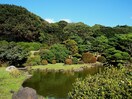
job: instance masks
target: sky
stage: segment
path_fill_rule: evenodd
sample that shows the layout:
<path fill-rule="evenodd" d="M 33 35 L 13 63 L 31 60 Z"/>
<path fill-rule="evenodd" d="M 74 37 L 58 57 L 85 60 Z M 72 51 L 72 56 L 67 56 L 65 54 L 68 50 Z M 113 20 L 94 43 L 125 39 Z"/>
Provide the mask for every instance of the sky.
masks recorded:
<path fill-rule="evenodd" d="M 132 26 L 132 0 L 0 0 L 0 4 L 12 4 L 24 7 L 28 10 L 46 20 L 50 22 L 56 22 L 62 20 L 64 20 L 68 22 L 82 22 L 88 25 L 92 26 L 95 24 L 99 24 L 107 26 L 125 25 L 129 25 Z"/>

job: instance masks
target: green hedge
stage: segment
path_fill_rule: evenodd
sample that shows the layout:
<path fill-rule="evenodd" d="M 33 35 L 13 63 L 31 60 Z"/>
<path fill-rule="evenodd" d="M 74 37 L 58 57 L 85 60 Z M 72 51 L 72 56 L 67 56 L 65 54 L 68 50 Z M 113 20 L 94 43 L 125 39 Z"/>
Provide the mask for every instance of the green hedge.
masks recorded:
<path fill-rule="evenodd" d="M 132 99 L 132 67 L 131 69 L 125 68 L 120 69 L 114 68 L 110 68 L 112 69 L 107 69 L 102 73 L 97 74 L 92 76 L 90 75 L 83 80 L 80 79 L 76 79 L 78 80 L 72 85 L 74 86 L 73 89 L 69 94 L 70 99 Z"/>

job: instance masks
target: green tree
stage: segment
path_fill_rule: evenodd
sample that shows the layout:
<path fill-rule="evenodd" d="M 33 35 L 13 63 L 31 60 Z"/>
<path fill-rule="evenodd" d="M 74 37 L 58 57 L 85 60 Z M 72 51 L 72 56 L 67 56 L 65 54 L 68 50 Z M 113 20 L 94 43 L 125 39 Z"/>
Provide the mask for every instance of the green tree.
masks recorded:
<path fill-rule="evenodd" d="M 64 41 L 65 44 L 68 50 L 69 50 L 73 53 L 71 54 L 74 54 L 78 53 L 78 48 L 77 43 L 73 40 L 67 39 L 69 40 Z"/>
<path fill-rule="evenodd" d="M 101 53 L 102 53 L 109 47 L 108 42 L 109 42 L 107 38 L 108 37 L 106 37 L 102 35 L 103 36 L 100 36 L 96 38 L 91 42 L 92 44 L 92 49 L 95 53 L 95 51 Z"/>
<path fill-rule="evenodd" d="M 120 63 L 124 63 L 125 61 L 130 60 L 130 56 L 127 52 L 123 52 L 119 50 L 117 50 L 114 48 L 110 48 L 106 50 L 105 53 L 107 61 L 108 62 L 111 64 L 114 64 L 112 65 L 116 66 Z"/>
<path fill-rule="evenodd" d="M 63 31 L 64 31 L 65 39 L 65 40 L 69 38 L 71 36 L 76 35 L 76 34 L 82 38 L 86 38 L 88 36 L 92 34 L 92 32 L 89 26 L 83 23 L 79 22 L 80 23 L 70 23 L 65 27 Z"/>
<path fill-rule="evenodd" d="M 11 65 L 20 66 L 26 61 L 28 55 L 28 51 L 21 46 L 20 46 L 13 42 L 8 43 L 6 42 L 5 42 L 1 44 L 0 53 L 0 60 L 8 61 Z"/>
<path fill-rule="evenodd" d="M 58 62 L 64 62 L 66 58 L 67 58 L 70 53 L 70 52 L 64 45 L 60 44 L 55 44 L 51 46 L 50 50 L 54 53 L 55 57 L 55 58 L 57 61 Z"/>
<path fill-rule="evenodd" d="M 51 51 L 47 49 L 41 49 L 40 51 L 40 55 L 42 60 L 46 60 L 51 63 L 53 62 L 51 61 L 55 59 L 55 56 L 52 51 Z"/>

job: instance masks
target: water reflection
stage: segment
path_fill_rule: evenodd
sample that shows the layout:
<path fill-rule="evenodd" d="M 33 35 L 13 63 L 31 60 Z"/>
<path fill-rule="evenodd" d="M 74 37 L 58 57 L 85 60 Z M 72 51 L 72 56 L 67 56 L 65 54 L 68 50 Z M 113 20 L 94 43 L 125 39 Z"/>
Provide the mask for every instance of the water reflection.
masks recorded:
<path fill-rule="evenodd" d="M 38 94 L 44 96 L 44 97 L 48 97 L 48 99 L 67 99 L 67 95 L 68 93 L 72 88 L 72 83 L 75 82 L 76 77 L 77 78 L 82 78 L 82 79 L 86 77 L 89 74 L 93 75 L 93 74 L 97 73 L 102 70 L 102 67 L 93 67 L 91 68 L 86 68 L 82 71 L 78 72 L 67 71 L 63 72 L 49 71 L 44 71 L 38 70 L 34 72 L 32 78 L 29 79 L 24 82 L 23 85 L 25 87 L 30 87 L 36 90 Z"/>

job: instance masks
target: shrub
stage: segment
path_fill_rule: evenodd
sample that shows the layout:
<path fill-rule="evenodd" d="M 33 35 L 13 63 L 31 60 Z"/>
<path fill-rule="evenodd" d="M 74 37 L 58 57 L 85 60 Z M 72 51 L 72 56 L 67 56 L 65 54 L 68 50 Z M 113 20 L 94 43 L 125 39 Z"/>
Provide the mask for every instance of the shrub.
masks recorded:
<path fill-rule="evenodd" d="M 56 60 L 52 60 L 52 64 L 56 64 Z"/>
<path fill-rule="evenodd" d="M 106 58 L 103 56 L 99 56 L 97 59 L 97 61 L 102 62 L 102 63 L 106 62 Z"/>
<path fill-rule="evenodd" d="M 42 60 L 42 65 L 47 65 L 48 63 L 48 61 L 46 60 Z"/>
<path fill-rule="evenodd" d="M 69 59 L 69 58 L 65 60 L 65 64 L 71 65 L 72 63 L 72 59 Z"/>
<path fill-rule="evenodd" d="M 130 61 L 132 64 L 132 58 L 131 56 Z"/>
<path fill-rule="evenodd" d="M 1 45 L 1 41 L 0 43 L 0 60 L 2 60 L 8 62 L 9 62 L 10 65 L 21 66 L 26 60 L 28 55 L 28 51 L 21 46 L 16 44 L 15 42 L 3 43 Z"/>
<path fill-rule="evenodd" d="M 84 79 L 77 79 L 77 81 L 73 84 L 73 88 L 71 92 L 68 93 L 70 99 L 131 99 L 132 97 L 132 79 L 131 81 L 132 72 L 131 74 L 132 68 L 123 68 L 119 69 L 115 68 L 110 68 L 112 69 L 107 68 L 104 72 L 94 75 L 89 75 Z"/>
<path fill-rule="evenodd" d="M 70 53 L 69 49 L 68 51 L 67 49 L 64 45 L 60 44 L 55 44 L 53 45 L 52 45 L 50 50 L 52 51 L 55 56 L 56 61 L 59 62 L 63 62 L 64 63 L 66 58 L 67 58 Z"/>
<path fill-rule="evenodd" d="M 40 65 L 41 63 L 41 59 L 39 55 L 35 55 L 37 56 L 29 57 L 28 58 L 25 64 L 23 65 L 25 66 L 29 66 Z"/>
<path fill-rule="evenodd" d="M 78 58 L 74 57 L 73 56 L 72 62 L 73 60 L 73 64 L 77 64 L 78 62 Z"/>
<path fill-rule="evenodd" d="M 18 69 L 14 69 L 10 71 L 10 73 L 13 77 L 17 77 L 21 74 L 19 70 Z"/>
<path fill-rule="evenodd" d="M 40 55 L 42 60 L 46 60 L 51 63 L 53 62 L 51 61 L 55 59 L 55 56 L 51 50 L 45 49 L 41 49 L 40 51 Z"/>
<path fill-rule="evenodd" d="M 88 52 L 84 53 L 83 52 L 82 59 L 84 62 L 85 63 L 90 63 L 94 60 L 91 61 L 91 59 L 94 57 L 93 54 L 92 54 Z"/>
<path fill-rule="evenodd" d="M 90 63 L 96 63 L 97 60 L 95 56 L 93 56 L 90 61 Z"/>
<path fill-rule="evenodd" d="M 0 67 L 5 67 L 9 66 L 9 62 L 0 61 Z"/>
<path fill-rule="evenodd" d="M 28 50 L 28 51 L 32 51 L 35 50 L 36 51 L 40 49 L 42 44 L 37 42 L 18 42 L 17 45 L 19 45 L 24 48 Z"/>

